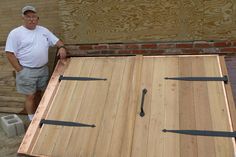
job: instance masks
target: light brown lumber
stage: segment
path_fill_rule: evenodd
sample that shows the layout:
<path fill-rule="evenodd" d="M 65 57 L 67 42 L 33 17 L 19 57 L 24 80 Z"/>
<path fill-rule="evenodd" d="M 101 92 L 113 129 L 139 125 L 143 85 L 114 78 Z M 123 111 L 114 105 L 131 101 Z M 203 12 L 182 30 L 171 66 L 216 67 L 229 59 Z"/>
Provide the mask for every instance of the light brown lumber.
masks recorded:
<path fill-rule="evenodd" d="M 150 123 L 149 125 L 149 123 L 151 115 L 151 104 L 152 94 L 153 79 L 154 59 L 153 57 L 143 57 L 143 64 L 141 74 L 141 87 L 138 91 L 139 95 L 138 99 L 135 123 L 133 139 L 132 146 L 132 152 L 131 156 L 134 157 L 146 157 L 148 148 L 149 146 L 153 147 L 152 146 L 148 144 L 149 130 Z M 144 97 L 143 107 L 145 115 L 142 117 L 140 116 L 141 108 L 142 93 L 143 89 L 146 89 L 147 91 L 146 95 Z"/>
<path fill-rule="evenodd" d="M 96 143 L 94 154 L 95 155 L 99 157 L 104 157 L 108 156 L 108 154 L 110 146 L 110 142 L 112 138 L 112 133 L 115 123 L 117 110 L 119 106 L 119 103 L 120 97 L 122 93 L 121 87 L 124 80 L 124 72 L 126 65 L 127 61 L 129 60 L 128 57 L 122 57 L 120 58 L 116 58 L 118 59 L 113 58 L 114 62 L 114 66 L 110 84 L 108 92 L 108 94 L 105 106 L 104 105 L 104 110 L 103 117 L 101 121 L 101 125 L 99 131 L 98 137 Z"/>
<path fill-rule="evenodd" d="M 210 108 L 208 94 L 207 81 L 193 81 L 193 101 L 195 108 L 196 129 L 199 130 L 213 130 L 212 125 L 212 118 L 210 114 Z M 200 157 L 215 157 L 215 155 L 214 138 L 211 137 L 197 136 L 197 155 Z M 206 73 L 207 67 L 204 66 L 204 58 L 202 57 L 197 56 L 192 59 L 192 75 L 195 76 L 202 77 L 206 77 Z"/>
<path fill-rule="evenodd" d="M 133 72 L 133 74 L 131 78 L 132 82 L 131 83 L 132 85 L 130 86 L 131 90 L 128 108 L 127 109 L 126 125 L 125 127 L 126 131 L 123 138 L 124 138 L 123 140 L 121 152 L 121 156 L 131 156 L 132 143 L 133 139 L 134 129 L 136 114 L 136 110 L 137 112 L 138 105 L 137 105 L 140 99 L 137 99 L 141 97 L 140 89 L 141 87 L 141 71 L 143 64 L 143 56 L 135 56 L 135 62 Z"/>
<path fill-rule="evenodd" d="M 115 61 L 110 58 L 101 58 L 97 57 L 95 63 L 94 72 L 92 73 L 94 77 L 106 78 L 108 80 L 104 81 L 98 81 L 94 82 L 90 91 L 86 91 L 91 94 L 86 94 L 86 98 L 89 99 L 88 103 L 84 103 L 83 106 L 87 106 L 86 107 L 85 111 L 80 114 L 83 114 L 82 120 L 87 123 L 91 124 L 95 124 L 97 126 L 94 128 L 88 128 L 86 132 L 85 128 L 84 131 L 81 135 L 80 141 L 77 141 L 75 145 L 79 144 L 76 150 L 72 150 L 72 152 L 75 152 L 76 156 L 80 155 L 81 156 L 85 156 L 90 157 L 97 156 L 94 154 L 94 150 L 96 146 L 96 143 L 100 129 L 101 125 L 101 121 L 103 116 L 104 108 L 105 103 L 106 105 L 107 96 L 109 95 L 108 91 L 110 84 L 113 70 L 114 66 L 114 62 Z"/>
<path fill-rule="evenodd" d="M 52 104 L 45 118 L 45 119 L 56 120 L 60 120 L 64 121 L 65 120 L 61 117 L 65 114 L 67 108 L 70 106 L 70 102 L 72 95 L 74 92 L 76 81 L 72 81 L 62 80 L 58 88 L 58 92 L 54 96 L 53 100 L 51 104 Z M 43 125 L 41 129 L 41 131 L 39 135 L 33 150 L 33 154 L 37 154 L 40 153 L 44 155 L 51 155 L 52 150 L 54 145 L 55 145 L 57 137 L 58 137 L 61 130 L 62 126 L 44 125 Z M 80 71 L 80 68 L 75 68 L 77 64 L 77 61 L 76 63 L 72 57 L 70 63 L 64 73 L 65 76 L 75 76 L 77 71 Z"/>
<path fill-rule="evenodd" d="M 76 81 L 75 90 L 73 91 L 73 95 L 70 102 L 66 107 L 65 109 L 65 113 L 62 114 L 64 120 L 69 121 L 75 122 L 78 120 L 76 119 L 80 110 L 81 104 L 82 101 L 85 93 L 86 87 L 87 89 L 88 82 L 80 81 Z M 61 128 L 60 132 L 56 140 L 51 154 L 54 156 L 66 156 L 65 153 L 67 149 L 69 141 L 70 141 L 72 132 L 76 128 L 72 127 L 65 127 Z M 74 58 L 75 61 L 79 63 L 74 67 L 76 67 L 81 70 L 73 75 L 80 76 L 89 76 L 94 65 L 94 59 L 84 58 Z M 84 60 L 83 63 L 84 64 L 78 64 L 82 61 L 80 60 Z"/>
<path fill-rule="evenodd" d="M 165 95 L 164 102 L 164 128 L 162 129 L 179 129 L 180 125 L 180 121 L 179 116 L 180 112 L 179 103 L 179 82 L 175 80 L 165 80 L 164 89 L 164 97 Z M 176 157 L 180 157 L 180 146 L 181 148 L 180 141 L 180 135 L 176 134 L 171 134 L 165 133 L 164 136 L 164 152 L 163 156 L 167 157 L 171 157 L 175 156 Z M 165 77 L 179 76 L 179 57 L 173 57 L 171 58 L 166 58 L 165 61 Z"/>
<path fill-rule="evenodd" d="M 140 70 L 142 62 L 142 58 L 141 56 L 139 57 L 133 57 L 128 60 L 127 59 L 125 70 L 123 75 L 123 79 L 121 88 L 121 92 L 119 101 L 119 105 L 117 109 L 117 112 L 111 139 L 109 151 L 107 156 L 112 157 L 126 156 L 130 156 L 132 144 L 132 139 L 134 126 L 134 122 L 136 111 L 138 94 L 138 88 L 137 84 L 139 83 L 140 79 Z"/>
<path fill-rule="evenodd" d="M 225 75 L 227 76 L 229 80 L 227 84 L 224 85 L 227 97 L 229 108 L 230 116 L 232 124 L 233 130 L 236 131 L 236 109 L 235 102 L 234 102 L 232 90 L 231 85 L 230 79 L 228 74 L 226 65 L 224 56 L 220 56 L 219 58 L 220 60 L 220 64 L 222 72 L 223 77 Z"/>
<path fill-rule="evenodd" d="M 101 125 L 103 118 L 104 111 L 106 107 L 107 101 L 109 99 L 110 99 L 110 103 L 112 102 L 111 100 L 113 100 L 113 97 L 111 97 L 113 94 L 110 90 L 109 91 L 111 83 L 113 74 L 114 74 L 114 68 L 116 60 L 115 58 L 97 58 L 102 60 L 104 63 L 102 70 L 102 77 L 108 78 L 107 79 L 107 81 L 98 84 L 97 89 L 97 93 L 93 101 L 94 105 L 96 101 L 97 105 L 93 108 L 97 111 L 92 112 L 97 116 L 94 116 L 93 120 L 96 125 L 97 125 L 97 129 L 92 132 L 91 133 L 89 136 L 89 140 L 83 143 L 85 144 L 84 147 L 84 156 L 91 156 L 89 157 L 97 156 L 97 154 L 95 154 L 96 145 L 97 139 L 98 141 L 98 136 L 101 130 Z M 113 79 L 113 81 L 117 81 L 115 80 Z M 116 59 L 119 60 L 119 58 Z"/>
<path fill-rule="evenodd" d="M 95 120 L 97 108 L 99 105 L 103 105 L 101 102 L 101 104 L 94 102 L 95 100 L 99 101 L 99 97 L 95 94 L 99 93 L 99 87 L 101 87 L 101 83 L 103 85 L 107 83 L 107 81 L 90 81 L 87 85 L 87 86 L 83 94 L 84 96 L 82 97 L 81 104 L 79 111 L 75 117 L 76 121 L 88 124 L 94 124 L 97 126 L 94 128 L 78 127 L 73 130 L 70 136 L 70 140 L 68 141 L 68 145 L 66 146 L 65 155 L 66 156 L 79 156 L 80 153 L 83 154 L 88 152 L 82 152 L 84 147 L 88 141 L 90 136 L 92 132 L 96 131 L 99 127 L 97 125 Z M 89 74 L 89 77 L 96 77 L 103 78 L 102 74 L 102 70 L 105 64 L 102 59 L 98 59 L 94 58 L 92 67 Z M 73 146 L 77 146 L 75 150 Z M 99 94 L 104 94 L 104 92 L 102 92 Z M 81 94 L 77 92 L 76 94 Z M 77 140 L 80 139 L 79 141 Z"/>
<path fill-rule="evenodd" d="M 68 64 L 70 60 L 68 59 L 65 61 L 63 61 L 59 60 L 55 69 L 50 80 L 47 88 L 35 114 L 34 118 L 31 123 L 27 131 L 19 148 L 17 153 L 20 154 L 26 154 L 31 155 L 32 144 L 33 145 L 35 141 L 35 139 L 36 139 L 40 129 L 38 128 L 41 119 L 42 119 L 46 111 L 50 104 L 52 98 L 56 91 L 59 83 L 58 82 L 59 77 L 64 71 L 67 67 Z"/>
<path fill-rule="evenodd" d="M 165 85 L 166 69 L 168 68 L 165 63 L 166 59 L 167 58 L 159 57 L 153 57 L 154 61 L 153 62 L 153 79 L 151 91 L 150 110 L 150 115 L 148 125 L 149 123 L 148 137 L 147 146 L 148 144 L 147 153 L 146 157 L 150 157 L 163 156 L 164 154 L 164 134 L 162 131 L 165 127 L 165 113 L 166 115 L 165 106 Z"/>
<path fill-rule="evenodd" d="M 232 131 L 230 124 L 228 115 L 227 108 L 226 109 L 227 102 L 226 98 L 224 94 L 224 82 L 210 81 L 207 84 L 208 88 L 208 92 L 210 107 L 210 114 L 212 118 L 212 127 L 214 131 Z M 226 157 L 230 157 L 235 155 L 233 143 L 232 138 L 222 138 L 216 137 L 214 138 L 215 142 L 215 145 L 216 157 L 222 157 L 222 156 Z M 204 61 L 206 69 L 206 76 L 216 76 L 220 77 L 221 75 L 218 61 L 217 56 L 214 56 L 210 57 L 204 58 Z"/>
<path fill-rule="evenodd" d="M 179 129 L 182 130 L 196 130 L 195 106 L 194 101 L 193 85 L 193 81 L 179 81 L 179 115 L 180 125 Z M 197 147 L 197 138 L 196 136 L 192 136 L 180 135 L 180 156 L 183 157 L 187 157 L 191 156 L 192 157 L 196 157 L 198 156 Z M 189 58 L 184 57 L 180 57 L 179 60 L 179 77 L 191 77 L 192 75 L 192 63 L 194 59 L 194 57 L 187 57 Z M 200 64 L 198 68 L 202 68 Z"/>
<path fill-rule="evenodd" d="M 124 71 L 122 74 L 122 81 L 119 88 L 120 88 L 120 92 L 118 102 L 117 101 L 118 104 L 116 108 L 116 112 L 114 116 L 114 123 L 113 125 L 111 138 L 109 144 L 110 142 L 108 153 L 107 151 L 107 156 L 113 157 L 117 157 L 120 156 L 122 148 L 122 142 L 124 139 L 124 135 L 127 128 L 125 128 L 126 126 L 126 122 L 127 114 L 131 114 L 129 113 L 127 113 L 127 109 L 130 104 L 129 103 L 130 94 L 132 94 L 131 92 L 132 84 L 131 79 L 133 75 L 135 60 L 132 56 L 131 58 L 126 59 L 125 68 L 124 66 Z"/>

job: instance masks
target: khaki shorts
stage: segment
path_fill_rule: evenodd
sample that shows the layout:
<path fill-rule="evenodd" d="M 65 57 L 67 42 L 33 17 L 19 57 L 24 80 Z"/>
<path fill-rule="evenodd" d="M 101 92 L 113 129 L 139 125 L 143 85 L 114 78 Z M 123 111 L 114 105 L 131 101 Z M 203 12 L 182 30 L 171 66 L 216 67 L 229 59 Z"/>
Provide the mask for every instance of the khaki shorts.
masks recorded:
<path fill-rule="evenodd" d="M 29 95 L 36 93 L 36 91 L 41 91 L 45 90 L 48 82 L 48 67 L 46 66 L 44 66 L 40 68 L 34 68 L 22 67 L 24 68 L 20 71 L 16 73 L 16 87 L 18 92 L 22 94 Z"/>

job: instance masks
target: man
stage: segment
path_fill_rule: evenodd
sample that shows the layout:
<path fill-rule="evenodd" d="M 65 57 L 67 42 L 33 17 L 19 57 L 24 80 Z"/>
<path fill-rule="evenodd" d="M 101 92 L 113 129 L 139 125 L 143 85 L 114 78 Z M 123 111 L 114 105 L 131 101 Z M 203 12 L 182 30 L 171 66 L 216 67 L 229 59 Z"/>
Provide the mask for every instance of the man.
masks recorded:
<path fill-rule="evenodd" d="M 58 48 L 58 54 L 62 60 L 66 58 L 66 50 L 62 41 L 60 40 L 52 33 L 46 28 L 38 25 L 39 18 L 37 15 L 36 9 L 32 6 L 25 6 L 22 10 L 22 17 L 24 24 L 12 30 L 9 34 L 7 40 L 5 49 L 7 58 L 16 71 L 16 83 L 17 91 L 22 94 L 26 95 L 25 108 L 28 114 L 29 119 L 32 120 L 34 114 L 36 110 L 40 100 L 42 96 L 42 93 L 45 89 L 47 84 L 48 78 L 48 69 L 47 65 L 48 59 L 48 47 L 56 45 Z"/>

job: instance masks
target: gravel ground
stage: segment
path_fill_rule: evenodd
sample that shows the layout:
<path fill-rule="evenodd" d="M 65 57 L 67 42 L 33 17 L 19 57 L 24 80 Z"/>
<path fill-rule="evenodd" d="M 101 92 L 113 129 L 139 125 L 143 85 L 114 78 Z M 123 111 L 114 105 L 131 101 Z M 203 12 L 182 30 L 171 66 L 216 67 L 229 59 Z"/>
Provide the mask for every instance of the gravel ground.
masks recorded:
<path fill-rule="evenodd" d="M 24 134 L 19 136 L 9 138 L 4 131 L 1 125 L 0 130 L 0 157 L 16 157 L 17 155 L 17 151 L 19 147 L 24 136 Z M 27 115 L 18 115 L 20 118 L 24 123 L 24 124 L 28 124 L 29 123 Z M 7 116 L 5 115 L 9 115 L 11 114 L 1 113 L 0 112 L 0 117 Z"/>

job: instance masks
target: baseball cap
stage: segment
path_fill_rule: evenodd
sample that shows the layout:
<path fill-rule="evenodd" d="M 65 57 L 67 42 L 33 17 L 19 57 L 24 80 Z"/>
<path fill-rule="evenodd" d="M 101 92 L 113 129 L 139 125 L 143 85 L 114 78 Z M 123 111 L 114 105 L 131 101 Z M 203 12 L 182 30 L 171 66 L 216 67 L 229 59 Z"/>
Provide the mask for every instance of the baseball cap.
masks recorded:
<path fill-rule="evenodd" d="M 22 8 L 22 14 L 23 14 L 27 11 L 31 11 L 36 13 L 37 12 L 35 8 L 36 7 L 30 6 L 26 6 Z"/>

